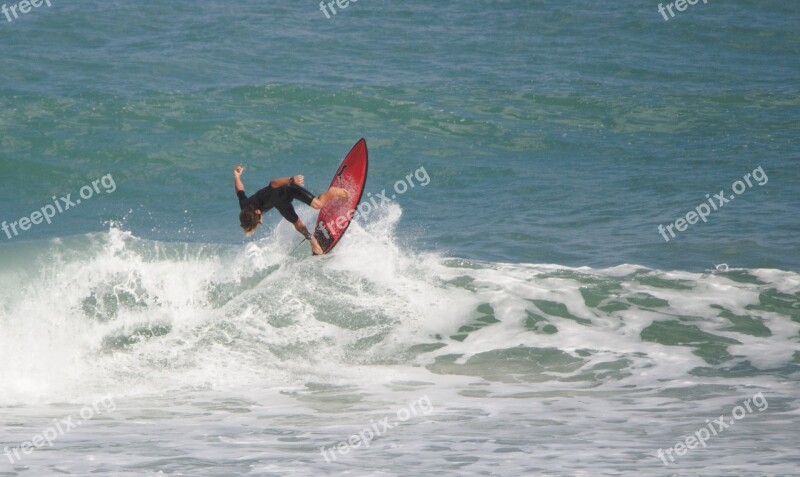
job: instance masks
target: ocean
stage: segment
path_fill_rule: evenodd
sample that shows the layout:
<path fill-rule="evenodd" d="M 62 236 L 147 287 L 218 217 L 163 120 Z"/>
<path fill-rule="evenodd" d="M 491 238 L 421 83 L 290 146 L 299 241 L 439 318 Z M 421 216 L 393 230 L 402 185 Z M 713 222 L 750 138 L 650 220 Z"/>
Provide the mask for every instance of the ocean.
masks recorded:
<path fill-rule="evenodd" d="M 493 2 L 344 0 L 263 2 L 10 0 L 0 13 L 0 476 L 424 476 L 800 476 L 800 54 L 800 3 L 788 0 L 560 2 L 501 0 Z M 241 162 L 248 194 L 278 177 L 302 174 L 311 192 L 322 193 L 345 154 L 363 136 L 371 152 L 369 175 L 359 216 L 331 254 L 315 259 L 298 233 L 273 210 L 252 239 L 241 233 L 232 170 Z M 317 212 L 296 202 L 299 217 L 312 226 Z"/>

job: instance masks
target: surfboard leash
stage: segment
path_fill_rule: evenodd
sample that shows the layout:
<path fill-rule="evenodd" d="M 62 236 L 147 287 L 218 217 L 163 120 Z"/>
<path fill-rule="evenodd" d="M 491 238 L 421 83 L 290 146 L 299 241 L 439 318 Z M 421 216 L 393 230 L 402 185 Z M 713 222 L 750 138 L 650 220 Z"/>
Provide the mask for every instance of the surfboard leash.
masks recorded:
<path fill-rule="evenodd" d="M 308 240 L 308 238 L 304 238 L 290 253 L 290 255 L 296 251 L 296 249 L 306 241 Z"/>

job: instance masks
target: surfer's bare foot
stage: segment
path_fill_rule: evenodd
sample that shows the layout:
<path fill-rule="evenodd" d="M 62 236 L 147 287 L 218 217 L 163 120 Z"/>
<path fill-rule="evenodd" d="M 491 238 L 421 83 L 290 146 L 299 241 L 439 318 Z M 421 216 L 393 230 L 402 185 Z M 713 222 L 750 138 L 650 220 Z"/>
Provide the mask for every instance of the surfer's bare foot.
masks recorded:
<path fill-rule="evenodd" d="M 312 237 L 310 240 L 312 252 L 315 255 L 322 255 L 323 251 L 316 238 Z"/>
<path fill-rule="evenodd" d="M 336 187 L 332 187 L 331 186 L 330 191 L 335 197 L 344 198 L 350 197 L 350 192 L 345 189 Z"/>
<path fill-rule="evenodd" d="M 328 191 L 322 194 L 318 197 L 312 200 L 311 207 L 315 209 L 321 209 L 330 199 L 337 198 L 343 198 L 350 197 L 350 193 L 345 189 L 340 188 L 336 187 L 331 187 Z"/>

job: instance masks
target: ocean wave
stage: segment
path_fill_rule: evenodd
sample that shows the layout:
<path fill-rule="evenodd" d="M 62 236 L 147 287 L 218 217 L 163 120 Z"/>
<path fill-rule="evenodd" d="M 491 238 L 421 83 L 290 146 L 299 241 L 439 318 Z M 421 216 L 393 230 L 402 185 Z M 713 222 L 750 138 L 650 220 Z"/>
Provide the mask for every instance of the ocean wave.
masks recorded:
<path fill-rule="evenodd" d="M 140 239 L 116 225 L 107 232 L 0 248 L 5 267 L 0 272 L 0 358 L 7 366 L 0 404 L 81 400 L 91 393 L 148 394 L 170 389 L 215 389 L 249 385 L 282 386 L 308 382 L 359 382 L 363 369 L 414 369 L 424 380 L 446 375 L 487 381 L 567 388 L 682 386 L 688 382 L 725 384 L 743 378 L 766 384 L 798 372 L 800 361 L 797 339 L 800 328 L 800 274 L 768 269 L 715 269 L 702 273 L 657 270 L 626 264 L 606 269 L 472 261 L 434 253 L 418 253 L 401 244 L 393 230 L 403 212 L 396 203 L 362 223 L 354 223 L 334 254 L 320 259 L 308 256 L 305 248 L 292 252 L 297 235 L 283 223 L 270 236 L 243 246 L 156 242 Z"/>

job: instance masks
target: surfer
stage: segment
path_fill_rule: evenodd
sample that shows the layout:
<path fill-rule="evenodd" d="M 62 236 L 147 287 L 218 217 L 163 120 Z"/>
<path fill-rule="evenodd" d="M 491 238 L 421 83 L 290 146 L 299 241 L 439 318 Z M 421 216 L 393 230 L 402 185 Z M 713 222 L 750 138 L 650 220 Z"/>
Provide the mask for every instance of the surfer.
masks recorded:
<path fill-rule="evenodd" d="M 273 179 L 268 185 L 249 197 L 245 193 L 245 188 L 240 176 L 244 171 L 243 166 L 239 165 L 234 169 L 234 177 L 235 187 L 240 207 L 240 224 L 246 236 L 251 236 L 263 221 L 263 214 L 272 208 L 276 208 L 283 217 L 292 224 L 298 232 L 311 242 L 312 253 L 319 256 L 323 251 L 318 242 L 310 233 L 296 213 L 292 205 L 292 200 L 297 199 L 315 209 L 321 209 L 330 199 L 340 197 L 349 197 L 349 192 L 343 188 L 332 187 L 326 192 L 317 197 L 303 187 L 305 179 L 303 175 Z"/>

